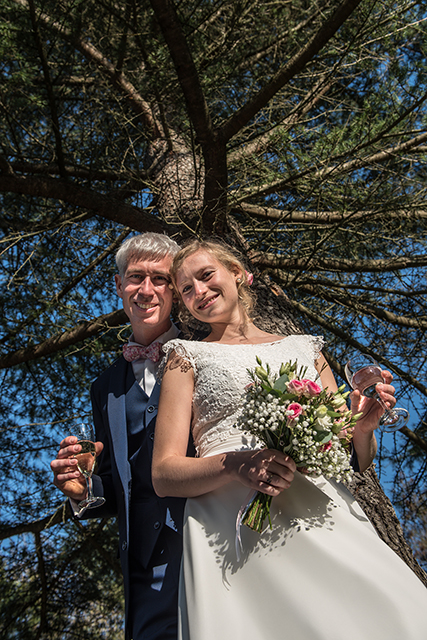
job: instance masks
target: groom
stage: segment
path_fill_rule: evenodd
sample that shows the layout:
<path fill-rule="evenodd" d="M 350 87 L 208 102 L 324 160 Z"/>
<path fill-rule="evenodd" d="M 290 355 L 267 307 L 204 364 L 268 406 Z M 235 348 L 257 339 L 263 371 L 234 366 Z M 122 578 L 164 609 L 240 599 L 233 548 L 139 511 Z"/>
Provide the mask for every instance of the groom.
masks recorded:
<path fill-rule="evenodd" d="M 93 383 L 91 391 L 93 414 L 99 456 L 97 475 L 93 476 L 94 494 L 105 498 L 105 503 L 80 515 L 85 518 L 118 516 L 120 557 L 124 581 L 126 616 L 126 637 L 135 640 L 177 640 L 177 593 L 182 544 L 182 524 L 184 500 L 177 498 L 157 498 L 151 483 L 151 463 L 155 425 L 160 388 L 156 376 L 162 343 L 179 336 L 179 330 L 170 320 L 173 298 L 169 274 L 173 258 L 180 247 L 165 235 L 145 233 L 127 240 L 118 250 L 116 260 L 119 274 L 115 276 L 116 289 L 130 322 L 133 333 L 120 358 Z M 62 441 L 56 459 L 51 462 L 55 485 L 68 497 L 77 515 L 77 504 L 86 494 L 84 479 L 78 471 L 72 455 L 80 450 L 76 437 L 69 437 Z M 148 347 L 148 352 L 142 353 L 141 347 Z"/>

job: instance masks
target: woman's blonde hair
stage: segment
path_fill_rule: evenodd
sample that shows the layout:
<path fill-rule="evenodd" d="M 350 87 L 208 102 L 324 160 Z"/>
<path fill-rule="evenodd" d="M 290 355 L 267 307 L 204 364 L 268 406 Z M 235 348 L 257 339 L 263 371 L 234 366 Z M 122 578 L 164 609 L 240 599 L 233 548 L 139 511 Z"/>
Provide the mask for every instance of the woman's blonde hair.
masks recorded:
<path fill-rule="evenodd" d="M 183 303 L 179 294 L 176 284 L 176 275 L 185 260 L 191 255 L 200 251 L 205 251 L 209 253 L 230 272 L 240 271 L 242 275 L 240 281 L 236 282 L 239 304 L 243 312 L 244 320 L 243 327 L 247 326 L 247 321 L 252 320 L 255 301 L 255 296 L 249 288 L 250 284 L 248 278 L 248 274 L 242 261 L 238 255 L 226 245 L 216 241 L 208 241 L 192 240 L 187 244 L 175 255 L 171 269 L 171 275 L 173 284 L 176 292 L 179 298 L 179 320 L 186 326 L 190 326 L 194 325 L 194 319 L 189 312 Z"/>

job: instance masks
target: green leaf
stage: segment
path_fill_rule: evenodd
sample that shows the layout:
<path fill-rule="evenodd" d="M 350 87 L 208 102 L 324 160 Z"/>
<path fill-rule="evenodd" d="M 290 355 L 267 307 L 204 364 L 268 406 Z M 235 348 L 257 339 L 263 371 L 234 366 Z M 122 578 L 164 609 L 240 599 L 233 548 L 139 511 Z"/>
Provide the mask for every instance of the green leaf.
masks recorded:
<path fill-rule="evenodd" d="M 267 446 L 271 449 L 276 449 L 277 447 L 277 439 L 273 439 L 272 435 L 270 431 L 267 430 L 263 433 L 265 433 L 265 438 Z"/>
<path fill-rule="evenodd" d="M 274 388 L 278 391 L 283 392 L 286 390 L 286 384 L 289 380 L 289 379 L 288 375 L 284 374 L 283 374 L 276 380 L 274 384 Z"/>
<path fill-rule="evenodd" d="M 334 410 L 328 410 L 327 414 L 329 417 L 336 418 L 342 417 L 342 412 L 332 411 Z"/>
<path fill-rule="evenodd" d="M 294 398 L 294 394 L 288 393 L 283 393 L 281 394 L 280 395 L 280 403 L 282 404 L 287 400 L 293 399 Z"/>
<path fill-rule="evenodd" d="M 268 393 L 274 393 L 274 390 L 269 383 L 263 382 L 261 382 L 261 387 Z"/>
<path fill-rule="evenodd" d="M 317 442 L 321 444 L 324 444 L 330 441 L 332 437 L 332 432 L 328 431 L 317 431 L 316 435 L 313 436 L 313 439 Z"/>

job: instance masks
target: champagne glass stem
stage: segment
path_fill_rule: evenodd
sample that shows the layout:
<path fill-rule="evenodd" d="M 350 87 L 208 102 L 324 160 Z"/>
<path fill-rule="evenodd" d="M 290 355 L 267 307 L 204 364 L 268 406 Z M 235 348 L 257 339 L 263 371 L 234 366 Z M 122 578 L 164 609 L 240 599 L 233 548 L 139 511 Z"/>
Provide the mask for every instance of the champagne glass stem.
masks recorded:
<path fill-rule="evenodd" d="M 86 476 L 87 494 L 87 500 L 90 502 L 94 501 L 95 496 L 94 498 L 92 483 L 92 480 L 90 476 Z"/>
<path fill-rule="evenodd" d="M 378 392 L 375 392 L 373 396 L 376 400 L 381 406 L 384 410 L 384 415 L 383 413 L 382 419 L 392 419 L 394 418 L 394 414 L 393 410 L 388 407 L 384 401 L 383 401 Z"/>

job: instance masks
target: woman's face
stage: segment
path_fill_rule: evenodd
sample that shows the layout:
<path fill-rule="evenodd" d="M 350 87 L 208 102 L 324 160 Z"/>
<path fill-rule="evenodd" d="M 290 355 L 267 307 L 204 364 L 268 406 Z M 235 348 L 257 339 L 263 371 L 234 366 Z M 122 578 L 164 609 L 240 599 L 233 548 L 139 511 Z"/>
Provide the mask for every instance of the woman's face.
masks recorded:
<path fill-rule="evenodd" d="M 243 276 L 236 266 L 235 272 L 227 269 L 210 253 L 204 250 L 200 250 L 186 258 L 176 274 L 176 284 L 184 305 L 194 317 L 205 323 L 230 323 L 234 319 L 239 320 L 241 315 L 237 291 L 236 279 Z"/>

